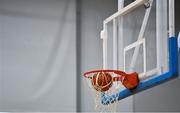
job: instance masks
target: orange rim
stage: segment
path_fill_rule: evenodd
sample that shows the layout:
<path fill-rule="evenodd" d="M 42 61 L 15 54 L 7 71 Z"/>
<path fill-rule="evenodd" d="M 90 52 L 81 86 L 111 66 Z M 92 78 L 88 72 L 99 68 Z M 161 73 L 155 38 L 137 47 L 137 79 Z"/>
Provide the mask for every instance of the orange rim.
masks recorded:
<path fill-rule="evenodd" d="M 112 72 L 119 75 L 124 76 L 128 75 L 124 72 L 119 70 L 92 70 L 94 71 L 89 71 L 84 73 L 83 76 L 86 78 L 92 79 L 92 77 L 87 75 L 100 72 Z"/>

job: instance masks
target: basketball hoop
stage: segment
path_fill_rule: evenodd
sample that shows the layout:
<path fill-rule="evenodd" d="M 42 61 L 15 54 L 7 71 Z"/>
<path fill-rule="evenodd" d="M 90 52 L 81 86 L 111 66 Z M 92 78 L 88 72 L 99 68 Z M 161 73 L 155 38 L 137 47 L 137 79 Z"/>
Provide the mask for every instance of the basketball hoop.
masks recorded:
<path fill-rule="evenodd" d="M 116 107 L 116 103 L 118 99 L 118 95 L 113 95 L 117 97 L 113 98 L 108 98 L 108 96 L 115 94 L 122 88 L 124 88 L 121 86 L 125 86 L 123 87 L 130 90 L 135 89 L 139 82 L 138 76 L 139 75 L 135 72 L 128 74 L 122 71 L 118 70 L 94 70 L 84 73 L 83 75 L 86 79 L 89 86 L 93 91 L 95 95 L 95 105 L 96 103 L 95 110 L 97 111 L 101 111 L 101 112 L 105 111 L 105 112 L 109 111 L 110 112 L 115 111 Z M 104 103 L 102 102 L 102 98 L 106 98 L 106 102 Z"/>

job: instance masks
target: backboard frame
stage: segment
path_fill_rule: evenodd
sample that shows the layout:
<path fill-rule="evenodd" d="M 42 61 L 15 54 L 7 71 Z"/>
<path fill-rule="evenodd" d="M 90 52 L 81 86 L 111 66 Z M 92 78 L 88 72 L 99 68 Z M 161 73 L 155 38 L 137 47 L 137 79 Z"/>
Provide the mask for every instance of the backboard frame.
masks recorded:
<path fill-rule="evenodd" d="M 129 96 L 137 93 L 155 86 L 165 82 L 165 81 L 170 80 L 178 76 L 178 51 L 177 38 L 175 37 L 174 22 L 174 0 L 169 0 L 169 30 L 168 49 L 168 65 L 169 69 L 167 72 L 158 74 L 158 75 L 147 78 L 149 79 L 141 80 L 140 82 L 136 89 L 132 90 L 132 91 L 125 89 L 122 90 L 118 93 L 111 95 L 106 95 L 102 93 L 102 104 L 106 105 L 109 104 L 106 100 L 109 99 L 114 101 L 117 96 L 119 101 L 120 100 L 123 99 Z M 116 18 L 121 15 L 124 15 L 142 5 L 143 5 L 149 1 L 147 0 L 137 0 L 123 8 L 116 13 L 109 17 L 110 18 L 105 19 L 103 25 L 104 29 L 101 33 L 101 37 L 103 40 L 103 68 L 106 69 L 107 69 L 107 36 L 106 32 L 107 28 L 107 23 L 111 21 L 113 21 L 113 26 L 114 30 L 113 32 L 115 35 L 117 31 L 116 27 L 114 27 L 117 23 L 117 22 Z M 147 21 L 148 17 L 148 12 L 147 14 L 147 18 L 144 19 L 145 23 Z M 115 57 L 113 61 L 113 62 L 117 62 L 117 58 Z M 114 44 L 113 47 L 117 47 L 117 45 L 116 43 L 112 43 Z M 113 67 L 115 68 L 113 69 L 117 69 L 116 63 Z M 113 36 L 114 39 L 117 36 Z M 116 49 L 113 50 L 117 51 Z M 149 0 L 152 1 L 154 0 Z M 149 11 L 150 13 L 150 8 Z M 143 28 L 142 31 L 143 33 Z M 158 71 L 157 69 L 156 71 Z M 143 42 L 142 43 L 143 45 Z M 146 64 L 145 65 L 146 67 Z"/>
<path fill-rule="evenodd" d="M 132 95 L 142 91 L 150 88 L 165 82 L 168 80 L 172 80 L 170 79 L 174 78 L 178 76 L 178 51 L 177 38 L 175 37 L 170 37 L 168 41 L 169 43 L 169 71 L 160 75 L 159 75 L 152 77 L 149 78 L 140 82 L 136 89 L 135 89 L 131 91 L 127 89 L 125 89 L 121 91 L 120 92 L 109 96 L 107 95 L 102 94 L 102 104 L 106 105 L 109 104 L 107 100 L 115 100 L 116 97 L 118 97 L 118 101 Z"/>

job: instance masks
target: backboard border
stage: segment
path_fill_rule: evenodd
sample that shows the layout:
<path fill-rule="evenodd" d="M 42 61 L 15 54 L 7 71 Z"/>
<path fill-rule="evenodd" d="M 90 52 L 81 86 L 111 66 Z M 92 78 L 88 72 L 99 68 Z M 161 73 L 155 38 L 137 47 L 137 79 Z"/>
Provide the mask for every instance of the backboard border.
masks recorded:
<path fill-rule="evenodd" d="M 124 89 L 118 93 L 114 94 L 109 96 L 103 93 L 102 93 L 101 97 L 102 97 L 101 103 L 105 105 L 111 104 L 109 103 L 110 102 L 105 100 L 116 100 L 117 96 L 118 96 L 117 102 L 118 101 L 132 95 L 142 91 L 158 85 L 163 83 L 174 78 L 178 77 L 178 47 L 177 38 L 175 37 L 171 37 L 168 39 L 169 51 L 169 71 L 164 73 L 160 75 L 154 76 L 140 82 L 136 89 L 129 91 L 131 90 L 125 89 Z"/>

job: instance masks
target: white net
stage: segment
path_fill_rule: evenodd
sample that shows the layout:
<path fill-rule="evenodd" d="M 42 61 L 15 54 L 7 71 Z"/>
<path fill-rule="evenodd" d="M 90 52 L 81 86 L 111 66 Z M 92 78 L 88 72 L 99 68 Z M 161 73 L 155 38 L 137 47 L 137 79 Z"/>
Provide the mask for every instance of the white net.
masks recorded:
<path fill-rule="evenodd" d="M 118 93 L 120 90 L 126 88 L 120 83 L 122 82 L 118 81 L 113 82 L 112 86 L 109 88 L 110 89 L 104 92 L 102 92 L 95 90 L 92 84 L 92 79 L 86 78 L 85 78 L 87 82 L 88 86 L 89 86 L 93 93 L 94 99 L 94 104 L 95 104 L 94 108 L 96 112 L 100 112 L 104 113 L 109 112 L 116 112 L 116 108 L 118 100 Z M 108 73 L 111 74 L 114 78 L 114 76 L 118 76 L 117 75 L 113 73 Z M 91 77 L 95 75 L 93 74 L 89 74 L 90 77 L 91 75 Z"/>

